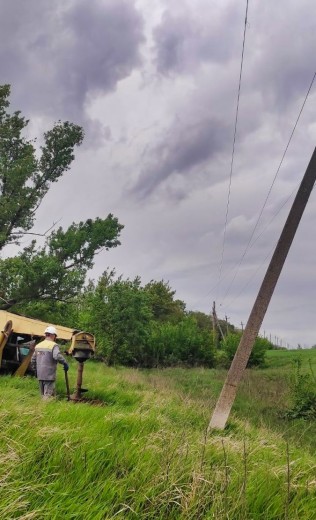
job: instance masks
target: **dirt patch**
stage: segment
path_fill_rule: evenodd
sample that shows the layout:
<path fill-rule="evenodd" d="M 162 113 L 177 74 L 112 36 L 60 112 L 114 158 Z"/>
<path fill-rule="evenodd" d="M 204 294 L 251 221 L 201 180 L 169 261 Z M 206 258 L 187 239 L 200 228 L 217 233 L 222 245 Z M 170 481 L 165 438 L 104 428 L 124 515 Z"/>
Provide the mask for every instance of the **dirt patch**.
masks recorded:
<path fill-rule="evenodd" d="M 108 406 L 108 404 L 104 401 L 98 399 L 86 398 L 83 398 L 79 399 L 70 399 L 70 402 L 77 404 L 83 403 L 84 404 L 88 404 L 92 406 L 103 407 Z"/>

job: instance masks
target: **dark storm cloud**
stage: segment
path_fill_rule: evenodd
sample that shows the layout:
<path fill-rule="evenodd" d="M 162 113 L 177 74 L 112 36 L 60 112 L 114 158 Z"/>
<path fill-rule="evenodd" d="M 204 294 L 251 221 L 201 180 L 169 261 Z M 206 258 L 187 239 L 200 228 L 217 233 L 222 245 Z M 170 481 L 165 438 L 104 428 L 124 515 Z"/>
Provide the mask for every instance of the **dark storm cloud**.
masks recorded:
<path fill-rule="evenodd" d="M 224 145 L 227 140 L 228 130 L 224 123 L 210 117 L 184 125 L 177 122 L 169 129 L 168 134 L 163 136 L 163 140 L 146 154 L 151 156 L 146 167 L 144 167 L 136 184 L 132 191 L 140 197 L 145 197 L 149 195 L 164 181 L 175 174 L 187 175 L 193 172 L 195 167 L 203 166 L 205 162 L 216 156 L 216 154 L 222 150 Z"/>
<path fill-rule="evenodd" d="M 118 81 L 128 76 L 134 68 L 140 64 L 139 45 L 142 40 L 142 25 L 140 17 L 135 10 L 132 2 L 114 0 L 103 3 L 88 1 L 76 2 L 71 10 L 65 16 L 64 23 L 70 37 L 66 50 L 66 56 L 62 48 L 64 59 L 60 60 L 62 64 L 59 75 L 64 88 L 68 95 L 66 99 L 67 104 L 72 103 L 76 106 L 82 106 L 88 95 L 96 91 L 105 92 L 114 89 Z"/>
<path fill-rule="evenodd" d="M 158 72 L 163 74 L 176 73 L 189 73 L 193 71 L 203 62 L 227 62 L 237 50 L 236 45 L 240 27 L 238 23 L 238 6 L 224 7 L 222 11 L 216 12 L 216 9 L 203 9 L 203 2 L 197 2 L 190 10 L 185 8 L 179 13 L 174 13 L 170 11 L 165 11 L 159 24 L 153 31 L 155 62 Z M 237 16 L 237 24 L 235 19 Z"/>
<path fill-rule="evenodd" d="M 143 22 L 132 1 L 123 0 L 78 0 L 66 3 L 55 1 L 13 0 L 9 2 L 2 0 L 0 4 L 1 13 L 0 24 L 0 52 L 2 81 L 12 83 L 15 103 L 30 111 L 59 118 L 69 118 L 81 122 L 85 119 L 85 105 L 94 93 L 104 93 L 114 90 L 118 82 L 129 75 L 141 62 L 139 47 L 143 40 Z"/>

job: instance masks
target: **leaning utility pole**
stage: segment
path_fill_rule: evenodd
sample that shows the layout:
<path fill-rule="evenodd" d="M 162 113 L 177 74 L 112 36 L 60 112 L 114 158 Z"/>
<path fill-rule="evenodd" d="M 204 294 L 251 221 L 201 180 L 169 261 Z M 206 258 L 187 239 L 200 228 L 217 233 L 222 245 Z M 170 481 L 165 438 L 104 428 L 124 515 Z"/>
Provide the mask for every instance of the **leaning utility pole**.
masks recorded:
<path fill-rule="evenodd" d="M 212 315 L 213 323 L 215 324 L 220 332 L 220 333 L 222 340 L 225 338 L 224 334 L 217 316 L 215 305 L 215 301 L 213 302 Z"/>
<path fill-rule="evenodd" d="M 218 345 L 216 344 L 218 343 L 217 340 L 216 325 L 216 321 L 215 314 L 216 316 L 215 305 L 215 301 L 213 301 L 212 314 L 212 325 L 213 339 L 213 343 L 216 348 L 217 348 Z"/>
<path fill-rule="evenodd" d="M 228 319 L 227 315 L 225 315 L 226 327 L 226 334 L 228 335 L 229 332 Z"/>
<path fill-rule="evenodd" d="M 237 388 L 247 364 L 255 340 L 259 331 L 273 293 L 294 237 L 315 182 L 316 178 L 316 147 L 301 183 L 282 232 L 259 291 L 232 363 L 212 417 L 208 427 L 208 431 L 213 428 L 224 429 L 237 393 Z"/>
<path fill-rule="evenodd" d="M 214 347 L 218 348 L 218 336 L 217 329 L 219 330 L 222 340 L 225 338 L 224 334 L 217 316 L 215 305 L 215 301 L 213 302 L 212 313 L 212 318 L 213 336 Z"/>

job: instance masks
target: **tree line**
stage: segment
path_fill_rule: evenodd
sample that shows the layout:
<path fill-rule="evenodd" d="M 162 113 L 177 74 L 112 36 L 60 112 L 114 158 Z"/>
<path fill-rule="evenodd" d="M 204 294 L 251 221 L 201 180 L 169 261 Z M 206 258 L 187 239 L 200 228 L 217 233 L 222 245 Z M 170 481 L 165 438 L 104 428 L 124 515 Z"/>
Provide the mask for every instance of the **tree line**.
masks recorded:
<path fill-rule="evenodd" d="M 175 292 L 166 281 L 153 281 L 143 285 L 139 276 L 131 280 L 116 275 L 115 271 L 108 268 L 97 281 L 91 281 L 69 302 L 41 301 L 32 302 L 20 308 L 27 315 L 73 327 L 93 332 L 96 336 L 97 348 L 97 357 L 109 365 L 122 365 L 141 368 L 180 366 L 192 367 L 196 366 L 229 368 L 238 345 L 242 333 L 231 324 L 220 320 L 221 328 L 224 333 L 223 337 L 213 327 L 211 317 L 203 312 L 186 310 L 185 302 L 175 298 Z M 266 338 L 257 337 L 248 366 L 264 366 L 265 351 L 274 347 Z"/>

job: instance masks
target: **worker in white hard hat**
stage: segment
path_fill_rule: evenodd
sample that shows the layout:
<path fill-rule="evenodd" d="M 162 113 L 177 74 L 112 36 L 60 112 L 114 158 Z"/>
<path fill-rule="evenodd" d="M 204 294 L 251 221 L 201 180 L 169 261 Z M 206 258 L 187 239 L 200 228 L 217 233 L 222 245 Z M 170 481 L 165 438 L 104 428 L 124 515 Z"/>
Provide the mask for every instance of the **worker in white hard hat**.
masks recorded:
<path fill-rule="evenodd" d="M 50 325 L 45 330 L 45 339 L 36 346 L 31 361 L 31 366 L 37 376 L 39 382 L 40 392 L 43 399 L 47 399 L 51 397 L 55 396 L 55 383 L 56 379 L 57 363 L 62 364 L 66 373 L 68 371 L 69 367 L 66 361 L 60 352 L 58 344 L 56 342 L 57 332 L 54 326 Z"/>

